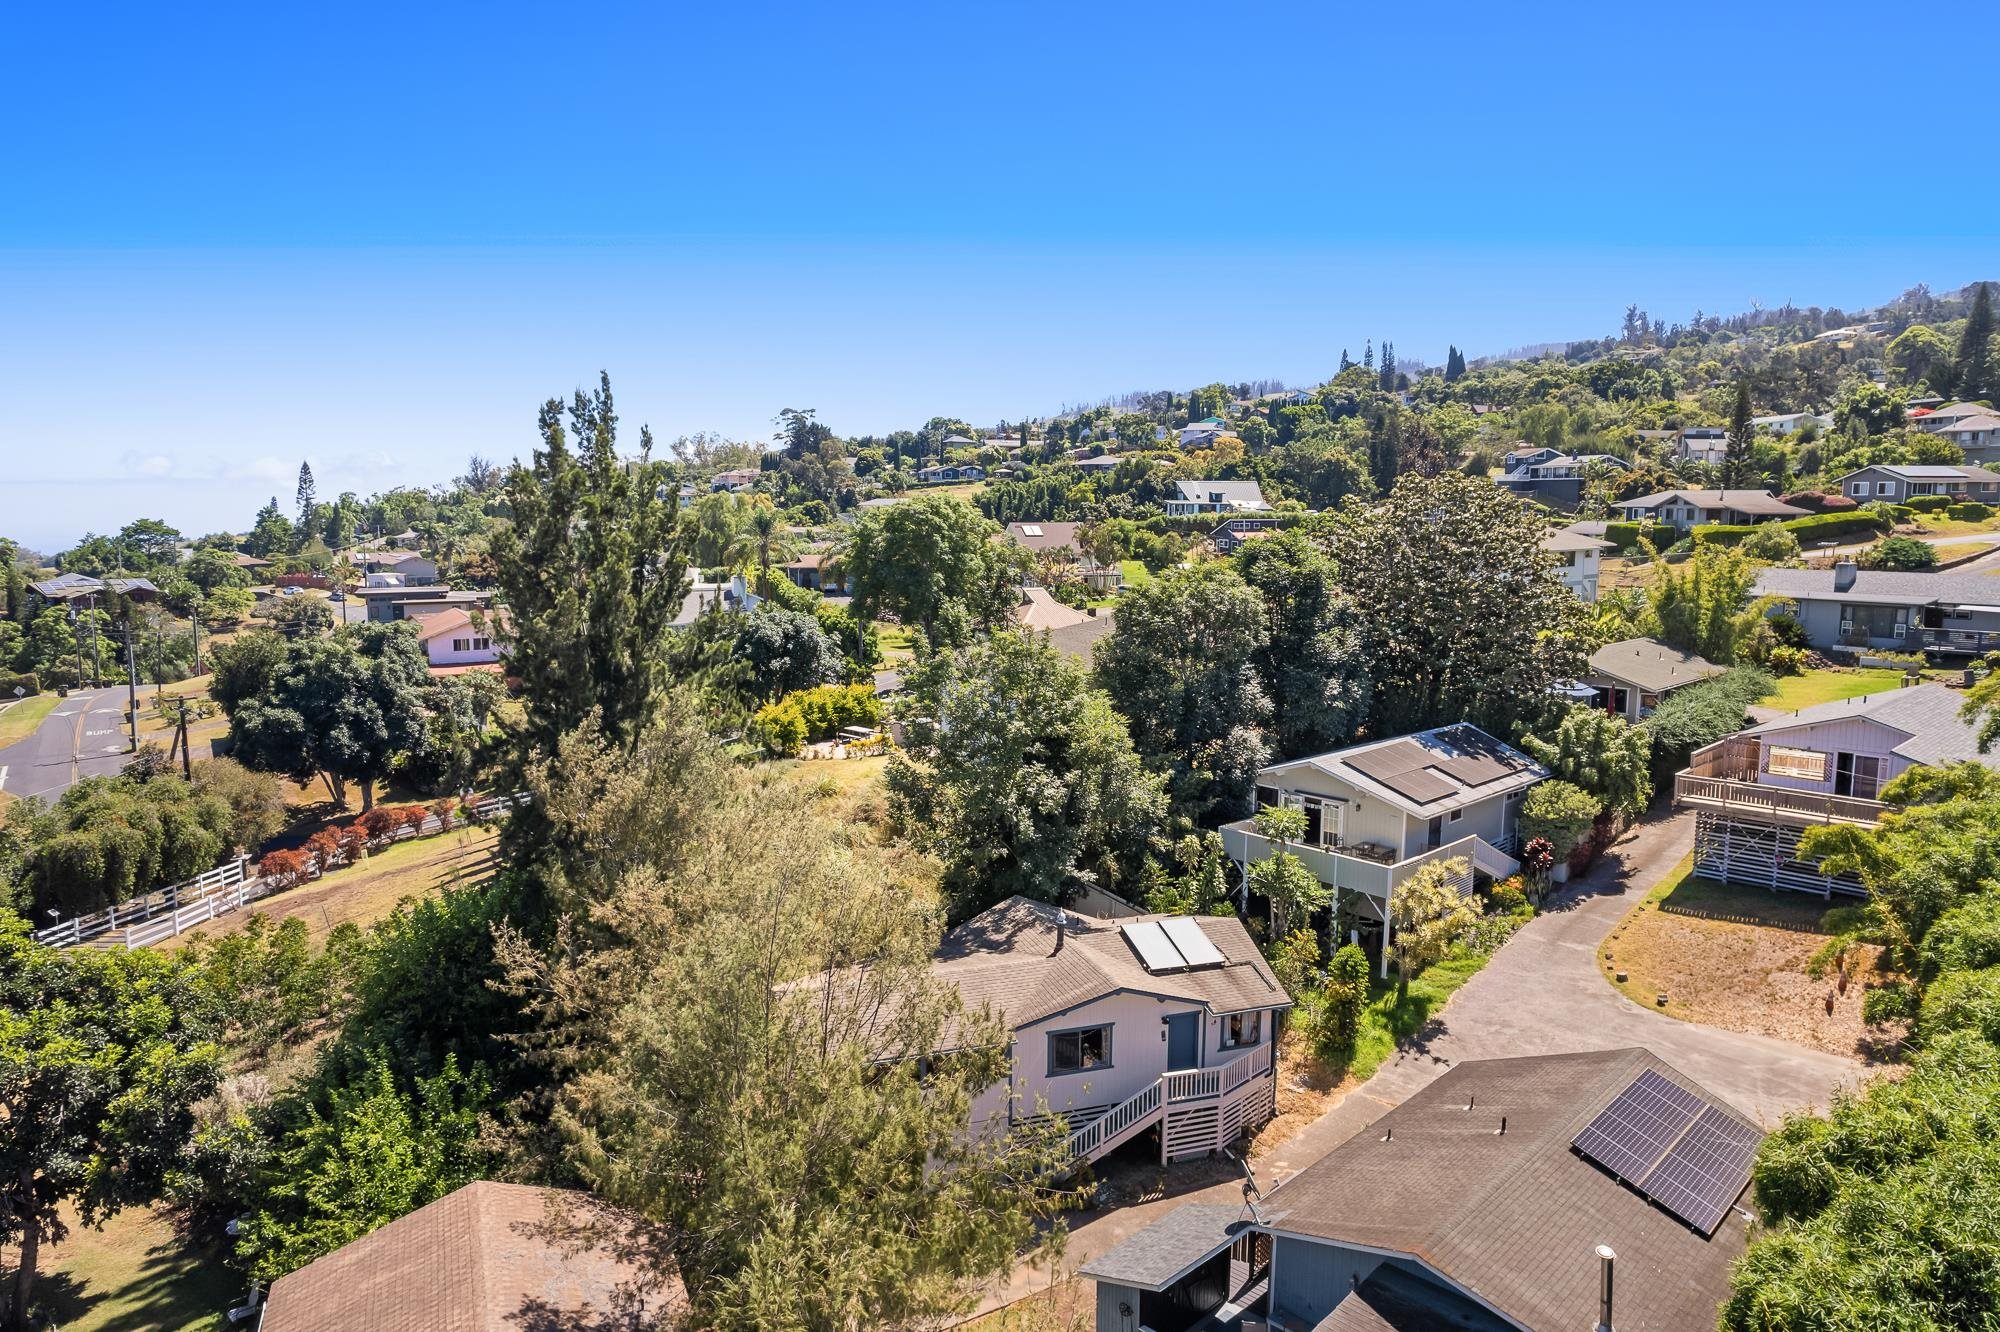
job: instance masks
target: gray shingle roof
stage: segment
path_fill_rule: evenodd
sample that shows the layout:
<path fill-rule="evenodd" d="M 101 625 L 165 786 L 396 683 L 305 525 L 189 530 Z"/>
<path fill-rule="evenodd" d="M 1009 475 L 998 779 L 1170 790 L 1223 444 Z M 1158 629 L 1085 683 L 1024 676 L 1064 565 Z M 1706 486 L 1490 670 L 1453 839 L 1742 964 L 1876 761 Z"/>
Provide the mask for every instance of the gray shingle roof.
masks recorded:
<path fill-rule="evenodd" d="M 1589 661 L 1591 673 L 1611 677 L 1653 692 L 1663 692 L 1725 673 L 1726 668 L 1711 663 L 1699 656 L 1648 638 L 1635 638 L 1609 644 L 1593 653 Z"/>
<path fill-rule="evenodd" d="M 1245 1205 L 1191 1204 L 1178 1208 L 1123 1243 L 1087 1262 L 1079 1271 L 1080 1276 L 1151 1291 L 1163 1290 L 1199 1263 L 1216 1254 L 1253 1223 Z"/>
<path fill-rule="evenodd" d="M 1791 731 L 1804 727 L 1864 718 L 1904 733 L 1907 737 L 1891 750 L 1915 763 L 1935 765 L 1970 760 L 2000 768 L 2000 753 L 1980 755 L 1974 727 L 1960 716 L 1965 697 L 1941 684 L 1929 684 L 1821 704 L 1750 728 L 1745 734 L 1762 735 Z"/>
<path fill-rule="evenodd" d="M 1857 570 L 1852 585 L 1845 591 L 1835 591 L 1836 570 L 1790 569 L 1771 568 L 1759 573 L 1754 589 L 1757 596 L 1775 595 L 1794 599 L 1894 605 L 2000 605 L 2000 579 L 1980 574 Z"/>
<path fill-rule="evenodd" d="M 1645 1050 L 1622 1050 L 1464 1062 L 1270 1194 L 1267 1208 L 1287 1212 L 1274 1231 L 1411 1255 L 1526 1328 L 1585 1326 L 1597 1306 L 1598 1272 L 1593 1246 L 1607 1243 L 1618 1252 L 1617 1325 L 1621 1332 L 1674 1332 L 1713 1326 L 1732 1263 L 1745 1249 L 1747 1227 L 1740 1217 L 1726 1217 L 1711 1239 L 1691 1229 L 1571 1150 L 1573 1136 L 1641 1072 L 1649 1068 L 1714 1102 L 1695 1084 Z"/>
<path fill-rule="evenodd" d="M 1670 500 L 1678 498 L 1697 508 L 1715 508 L 1728 509 L 1752 515 L 1786 517 L 1807 516 L 1809 510 L 1783 503 L 1767 491 L 1753 490 L 1680 489 L 1656 493 L 1618 502 L 1614 507 L 1622 509 L 1655 509 Z"/>

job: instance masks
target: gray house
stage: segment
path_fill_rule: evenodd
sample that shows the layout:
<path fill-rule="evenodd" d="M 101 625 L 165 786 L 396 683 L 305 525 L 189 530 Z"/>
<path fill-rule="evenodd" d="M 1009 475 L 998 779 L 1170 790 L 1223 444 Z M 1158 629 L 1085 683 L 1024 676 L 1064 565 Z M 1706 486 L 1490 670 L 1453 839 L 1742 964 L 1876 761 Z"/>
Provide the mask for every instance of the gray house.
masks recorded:
<path fill-rule="evenodd" d="M 1889 809 L 1878 800 L 1883 787 L 1912 767 L 1974 761 L 2000 767 L 2000 754 L 1981 755 L 1974 727 L 1959 715 L 1964 696 L 1936 683 L 1814 706 L 1768 721 L 1696 751 L 1675 781 L 1675 802 L 1697 811 L 1695 866 L 1711 877 L 1773 889 L 1784 888 L 1821 894 L 1863 892 L 1857 880 L 1825 874 L 1815 861 L 1798 856 L 1799 837 L 1806 828 L 1831 824 L 1874 826 Z"/>
<path fill-rule="evenodd" d="M 1469 724 L 1458 724 L 1290 761 L 1262 769 L 1257 778 L 1258 806 L 1296 808 L 1306 817 L 1304 838 L 1287 847 L 1332 890 L 1343 934 L 1356 933 L 1386 967 L 1387 904 L 1395 887 L 1428 862 L 1457 860 L 1465 866 L 1461 889 L 1471 891 L 1475 873 L 1502 879 L 1520 868 L 1509 852 L 1515 843 L 1518 812 L 1526 791 L 1549 774 L 1530 757 Z M 1242 872 L 1277 850 L 1249 819 L 1221 828 L 1225 850 Z"/>
<path fill-rule="evenodd" d="M 1095 1282 L 1097 1332 L 1263 1327 L 1335 1332 L 1557 1332 L 1596 1326 L 1600 1332 L 1676 1332 L 1713 1327 L 1749 1235 L 1748 1173 L 1762 1130 L 1678 1071 L 1641 1048 L 1462 1062 L 1323 1158 L 1262 1197 L 1249 1186 L 1243 1206 L 1185 1206 L 1080 1269 Z"/>
<path fill-rule="evenodd" d="M 1941 655 L 1976 656 L 2000 647 L 2000 581 L 1986 575 L 1862 570 L 1851 561 L 1842 561 L 1830 570 L 1768 568 L 1757 577 L 1755 595 L 1784 597 L 1797 605 L 1796 615 L 1811 645 L 1818 648 L 1847 647 L 1929 652 Z"/>
<path fill-rule="evenodd" d="M 1905 503 L 1914 497 L 1947 496 L 1958 502 L 1973 501 L 1991 504 L 2000 503 L 2000 475 L 1978 467 L 1955 465 L 1883 465 L 1861 468 L 1840 478 L 1841 492 L 1858 502 Z"/>
<path fill-rule="evenodd" d="M 1765 490 L 1740 490 L 1687 489 L 1654 493 L 1617 503 L 1615 507 L 1626 521 L 1663 523 L 1684 531 L 1703 524 L 1743 525 L 1809 516 L 1809 510 L 1784 503 Z"/>
<path fill-rule="evenodd" d="M 1593 705 L 1634 723 L 1649 715 L 1669 692 L 1725 673 L 1726 668 L 1651 638 L 1636 638 L 1609 644 L 1593 653 L 1583 683 L 1594 691 Z"/>

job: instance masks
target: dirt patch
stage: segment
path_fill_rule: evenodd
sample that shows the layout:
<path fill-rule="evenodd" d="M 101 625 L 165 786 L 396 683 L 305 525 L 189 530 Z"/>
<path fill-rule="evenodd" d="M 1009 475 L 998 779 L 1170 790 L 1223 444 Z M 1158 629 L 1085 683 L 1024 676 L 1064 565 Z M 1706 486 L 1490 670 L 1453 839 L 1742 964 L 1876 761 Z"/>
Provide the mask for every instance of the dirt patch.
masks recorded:
<path fill-rule="evenodd" d="M 1323 1062 L 1295 1032 L 1288 1032 L 1280 1044 L 1276 1093 L 1276 1116 L 1252 1137 L 1248 1154 L 1253 1161 L 1284 1144 L 1339 1103 L 1358 1082 L 1355 1078 Z"/>
<path fill-rule="evenodd" d="M 1813 977 L 1807 964 L 1827 941 L 1815 927 L 1827 904 L 1814 899 L 1721 885 L 1695 878 L 1684 869 L 1632 910 L 1601 946 L 1598 964 L 1602 975 L 1635 1002 L 1677 1018 L 1734 1031 L 1760 1034 L 1841 1056 L 1876 1058 L 1880 1033 L 1867 1028 L 1860 1017 L 1864 982 L 1879 978 L 1874 970 L 1880 949 L 1860 947 L 1843 994 L 1834 973 Z M 1669 998 L 1664 1008 L 1656 1003 L 1662 992 Z"/>

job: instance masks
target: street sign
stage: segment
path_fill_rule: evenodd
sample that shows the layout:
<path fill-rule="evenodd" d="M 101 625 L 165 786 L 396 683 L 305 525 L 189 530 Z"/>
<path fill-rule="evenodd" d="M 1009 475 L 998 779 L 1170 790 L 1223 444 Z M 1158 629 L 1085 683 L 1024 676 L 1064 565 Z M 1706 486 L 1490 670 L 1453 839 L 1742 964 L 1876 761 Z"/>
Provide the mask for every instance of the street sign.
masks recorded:
<path fill-rule="evenodd" d="M 25 696 L 26 691 L 24 686 L 17 685 L 13 691 L 15 697 L 18 698 Z"/>

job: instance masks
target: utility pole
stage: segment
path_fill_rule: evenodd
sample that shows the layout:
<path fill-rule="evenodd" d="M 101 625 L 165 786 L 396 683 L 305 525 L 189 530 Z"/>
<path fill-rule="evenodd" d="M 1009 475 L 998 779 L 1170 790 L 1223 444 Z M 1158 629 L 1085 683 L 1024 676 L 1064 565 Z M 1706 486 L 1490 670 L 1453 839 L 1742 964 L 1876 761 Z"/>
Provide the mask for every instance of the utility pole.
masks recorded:
<path fill-rule="evenodd" d="M 130 730 L 132 751 L 136 753 L 139 746 L 137 708 L 138 667 L 132 637 L 131 617 L 128 610 L 123 626 L 126 653 L 128 661 L 128 719 Z"/>

